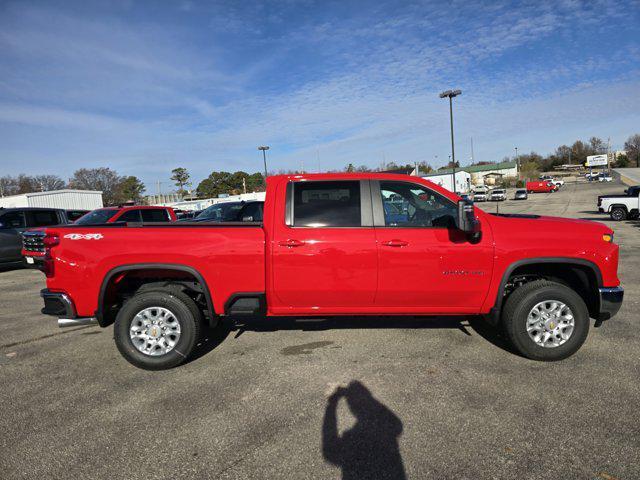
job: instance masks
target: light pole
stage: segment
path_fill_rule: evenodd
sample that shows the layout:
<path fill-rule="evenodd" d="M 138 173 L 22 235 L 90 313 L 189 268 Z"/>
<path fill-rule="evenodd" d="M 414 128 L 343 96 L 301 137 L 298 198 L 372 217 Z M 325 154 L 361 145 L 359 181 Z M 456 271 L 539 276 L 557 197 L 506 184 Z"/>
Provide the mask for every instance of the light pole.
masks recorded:
<path fill-rule="evenodd" d="M 453 98 L 461 94 L 461 90 L 448 90 L 439 94 L 440 98 L 449 98 L 450 112 L 450 123 L 451 137 L 452 163 L 453 189 L 454 193 L 456 193 L 456 182 L 455 175 L 456 171 L 455 162 L 454 136 L 453 122 L 452 101 Z"/>
<path fill-rule="evenodd" d="M 267 172 L 266 153 L 267 149 L 268 151 L 270 147 L 268 146 L 260 146 L 259 145 L 258 150 L 262 151 L 263 156 L 264 168 L 264 177 L 265 183 L 266 185 Z"/>
<path fill-rule="evenodd" d="M 518 153 L 518 147 L 515 147 L 516 162 L 517 170 L 517 174 L 518 180 L 520 177 L 520 165 Z"/>

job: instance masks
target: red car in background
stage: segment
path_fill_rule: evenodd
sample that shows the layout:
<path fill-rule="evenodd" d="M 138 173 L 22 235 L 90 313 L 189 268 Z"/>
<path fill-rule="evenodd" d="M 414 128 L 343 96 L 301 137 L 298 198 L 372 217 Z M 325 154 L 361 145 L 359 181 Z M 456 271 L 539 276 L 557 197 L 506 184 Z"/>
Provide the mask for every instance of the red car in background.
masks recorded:
<path fill-rule="evenodd" d="M 552 182 L 547 180 L 541 181 L 531 181 L 526 183 L 526 189 L 528 193 L 547 193 L 554 192 L 558 190 L 558 186 Z"/>
<path fill-rule="evenodd" d="M 160 206 L 123 206 L 121 207 L 105 207 L 94 210 L 84 215 L 73 223 L 77 225 L 94 225 L 119 222 L 144 223 L 151 222 L 173 222 L 177 220 L 177 216 L 172 208 Z"/>

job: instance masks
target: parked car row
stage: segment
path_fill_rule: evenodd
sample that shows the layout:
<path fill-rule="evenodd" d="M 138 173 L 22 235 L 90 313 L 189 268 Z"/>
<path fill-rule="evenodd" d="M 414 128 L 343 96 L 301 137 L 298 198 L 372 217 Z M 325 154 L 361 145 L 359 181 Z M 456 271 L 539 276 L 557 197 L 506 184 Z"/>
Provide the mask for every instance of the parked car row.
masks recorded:
<path fill-rule="evenodd" d="M 0 208 L 0 265 L 19 265 L 22 261 L 23 233 L 28 230 L 57 225 L 74 224 L 86 226 L 122 223 L 150 223 L 183 221 L 187 222 L 263 222 L 263 201 L 242 201 L 240 202 L 227 202 L 214 205 L 200 212 L 175 211 L 172 207 L 156 206 L 124 206 L 99 208 L 91 211 L 83 210 L 68 210 L 49 208 Z"/>
<path fill-rule="evenodd" d="M 89 211 L 81 210 L 68 210 L 49 208 L 6 208 L 0 207 L 0 265 L 8 265 L 22 262 L 21 250 L 22 246 L 22 242 L 21 233 L 30 228 L 35 228 L 56 225 L 62 225 L 72 223 L 87 213 Z"/>

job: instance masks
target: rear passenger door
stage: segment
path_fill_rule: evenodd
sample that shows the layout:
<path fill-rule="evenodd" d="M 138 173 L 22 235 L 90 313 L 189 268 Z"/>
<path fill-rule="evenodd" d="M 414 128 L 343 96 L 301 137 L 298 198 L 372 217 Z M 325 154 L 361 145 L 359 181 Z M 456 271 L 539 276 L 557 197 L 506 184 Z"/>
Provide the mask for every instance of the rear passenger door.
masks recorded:
<path fill-rule="evenodd" d="M 290 181 L 286 187 L 285 219 L 280 215 L 276 216 L 271 245 L 271 257 L 273 294 L 270 298 L 272 311 L 282 313 L 287 311 L 316 313 L 321 312 L 333 313 L 352 312 L 360 307 L 370 307 L 374 302 L 377 280 L 377 254 L 371 209 L 371 196 L 368 182 L 358 180 L 342 181 Z"/>

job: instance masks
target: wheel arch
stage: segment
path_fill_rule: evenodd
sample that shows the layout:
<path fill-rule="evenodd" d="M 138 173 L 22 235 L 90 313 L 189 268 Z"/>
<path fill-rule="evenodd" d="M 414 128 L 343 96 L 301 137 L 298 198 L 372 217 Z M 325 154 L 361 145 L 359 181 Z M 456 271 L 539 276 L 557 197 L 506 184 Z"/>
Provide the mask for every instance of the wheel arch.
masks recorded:
<path fill-rule="evenodd" d="M 609 207 L 608 212 L 610 212 L 614 209 L 616 208 L 620 208 L 624 209 L 627 213 L 629 211 L 627 205 L 625 204 L 621 204 L 617 203 L 619 204 L 611 204 Z"/>
<path fill-rule="evenodd" d="M 195 268 L 187 265 L 177 264 L 153 263 L 141 263 L 139 264 L 128 264 L 115 267 L 108 271 L 104 277 L 101 284 L 98 297 L 98 303 L 95 315 L 100 326 L 104 327 L 110 324 L 112 321 L 105 311 L 105 303 L 109 292 L 109 288 L 114 280 L 118 275 L 136 272 L 162 272 L 181 273 L 191 277 L 201 285 L 202 290 L 211 318 L 216 314 L 210 290 L 202 274 Z"/>
<path fill-rule="evenodd" d="M 599 303 L 598 288 L 603 286 L 602 274 L 597 264 L 589 260 L 569 257 L 537 257 L 524 259 L 513 262 L 507 267 L 502 275 L 494 303 L 488 316 L 489 323 L 496 324 L 500 321 L 500 316 L 506 297 L 505 293 L 509 280 L 520 272 L 529 274 L 534 273 L 541 273 L 543 278 L 552 272 L 551 278 L 566 277 L 576 274 L 576 268 L 587 274 L 585 286 L 586 290 L 576 291 L 585 301 L 592 317 L 598 313 Z M 565 272 L 558 274 L 559 269 L 564 266 L 572 267 Z"/>

